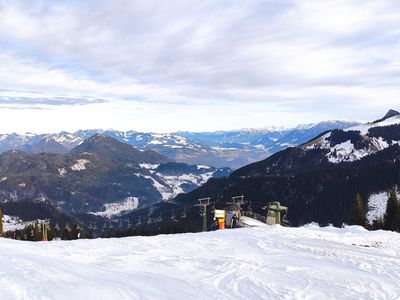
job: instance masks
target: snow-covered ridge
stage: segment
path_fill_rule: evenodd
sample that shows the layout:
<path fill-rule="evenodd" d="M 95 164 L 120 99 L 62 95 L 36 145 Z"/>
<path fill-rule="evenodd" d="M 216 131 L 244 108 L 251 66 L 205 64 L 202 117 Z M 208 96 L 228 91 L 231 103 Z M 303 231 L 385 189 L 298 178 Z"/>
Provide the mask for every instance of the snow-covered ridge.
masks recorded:
<path fill-rule="evenodd" d="M 49 135 L 53 140 L 61 144 L 70 144 L 77 145 L 83 142 L 85 140 L 80 137 L 79 137 L 74 134 L 66 132 L 60 132 L 62 133 L 51 135 Z"/>
<path fill-rule="evenodd" d="M 145 178 L 151 181 L 153 186 L 154 186 L 161 195 L 163 200 L 166 201 L 170 199 L 174 196 L 174 192 L 172 189 L 172 187 L 168 186 L 166 183 L 162 182 L 160 182 L 159 178 L 158 180 L 148 175 L 144 175 L 140 173 L 135 173 L 134 176 L 141 177 Z"/>
<path fill-rule="evenodd" d="M 326 155 L 329 162 L 333 163 L 348 162 L 355 161 L 371 154 L 375 153 L 395 144 L 400 144 L 400 140 L 392 140 L 388 141 L 380 137 L 370 137 L 368 134 L 368 130 L 375 127 L 383 127 L 398 124 L 400 124 L 400 115 L 395 116 L 376 123 L 368 123 L 348 128 L 343 130 L 345 132 L 359 132 L 360 136 L 360 140 L 364 141 L 369 146 L 362 148 L 356 148 L 352 141 L 348 140 L 330 147 L 330 139 L 333 133 L 331 131 L 312 141 L 307 144 L 302 146 L 305 149 L 325 149 L 329 151 Z"/>
<path fill-rule="evenodd" d="M 294 128 L 286 128 L 270 127 L 255 129 L 243 129 L 226 131 L 204 132 L 184 132 L 162 133 L 143 132 L 94 129 L 90 130 L 79 130 L 73 133 L 65 132 L 46 134 L 10 134 L 0 135 L 0 154 L 12 149 L 16 149 L 31 153 L 51 152 L 64 154 L 80 144 L 86 139 L 98 133 L 109 136 L 132 146 L 141 151 L 148 150 L 154 150 L 175 161 L 190 164 L 202 164 L 223 167 L 237 168 L 264 158 L 291 145 L 299 145 L 320 133 L 329 129 L 350 127 L 357 122 L 330 121 L 314 124 L 300 125 Z"/>
<path fill-rule="evenodd" d="M 0 238 L 0 262 L 1 266 L 0 299 L 189 299 L 381 299 L 397 299 L 400 292 L 400 263 L 399 256 L 400 234 L 382 231 L 370 232 L 356 226 L 341 228 L 327 227 L 323 228 L 310 225 L 302 228 L 288 228 L 277 226 L 218 231 L 208 233 L 163 235 L 152 237 L 143 237 L 47 242 L 24 242 Z"/>
<path fill-rule="evenodd" d="M 144 169 L 150 170 L 154 170 L 160 165 L 158 164 L 142 163 L 141 164 L 140 162 L 139 166 Z"/>
<path fill-rule="evenodd" d="M 363 135 L 365 135 L 367 134 L 369 129 L 371 128 L 378 127 L 390 126 L 391 125 L 400 124 L 400 115 L 397 115 L 377 123 L 371 123 L 363 124 L 346 129 L 346 131 L 361 131 L 359 132 Z"/>
<path fill-rule="evenodd" d="M 133 174 L 138 177 L 142 177 L 151 180 L 153 185 L 158 191 L 162 195 L 162 199 L 166 201 L 171 199 L 175 197 L 179 194 L 184 193 L 188 191 L 187 186 L 200 186 L 209 180 L 218 170 L 204 165 L 196 165 L 197 173 L 187 173 L 171 175 L 168 175 L 158 171 L 157 172 L 158 164 L 153 164 L 141 163 L 140 167 L 149 171 L 151 175 L 146 175 L 138 173 Z"/>

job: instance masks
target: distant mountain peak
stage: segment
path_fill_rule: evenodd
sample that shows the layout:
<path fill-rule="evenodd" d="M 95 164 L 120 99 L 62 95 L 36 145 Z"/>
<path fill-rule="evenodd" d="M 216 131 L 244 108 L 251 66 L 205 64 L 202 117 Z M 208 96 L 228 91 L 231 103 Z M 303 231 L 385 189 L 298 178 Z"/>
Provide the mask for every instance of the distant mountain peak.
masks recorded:
<path fill-rule="evenodd" d="M 392 109 L 389 109 L 389 110 L 385 115 L 384 117 L 373 122 L 374 123 L 378 123 L 387 119 L 395 116 L 400 115 L 400 112 L 397 111 Z"/>
<path fill-rule="evenodd" d="M 388 118 L 398 115 L 400 115 L 400 112 L 396 111 L 397 110 L 390 109 L 386 114 L 384 117 L 385 119 Z"/>
<path fill-rule="evenodd" d="M 71 154 L 72 153 L 76 154 L 84 152 L 92 152 L 105 154 L 116 153 L 120 153 L 134 151 L 136 150 L 133 147 L 127 144 L 120 142 L 113 138 L 100 133 L 97 133 L 92 136 L 88 138 L 81 144 L 71 150 Z"/>
<path fill-rule="evenodd" d="M 116 160 L 136 162 L 161 163 L 168 162 L 172 160 L 162 155 L 157 152 L 151 150 L 145 151 L 141 151 L 128 144 L 119 141 L 109 136 L 99 133 L 97 133 L 87 139 L 81 144 L 74 148 L 68 153 L 71 155 L 79 155 L 86 152 L 91 152 L 109 158 Z"/>
<path fill-rule="evenodd" d="M 85 141 L 90 142 L 95 142 L 107 140 L 111 142 L 112 141 L 116 141 L 116 140 L 102 133 L 96 133 L 90 137 Z"/>

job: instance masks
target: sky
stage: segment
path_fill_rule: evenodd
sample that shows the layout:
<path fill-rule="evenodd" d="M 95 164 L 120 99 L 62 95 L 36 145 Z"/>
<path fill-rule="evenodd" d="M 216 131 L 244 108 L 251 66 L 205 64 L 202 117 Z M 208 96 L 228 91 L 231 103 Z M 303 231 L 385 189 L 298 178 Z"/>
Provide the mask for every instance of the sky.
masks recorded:
<path fill-rule="evenodd" d="M 163 132 L 183 130 L 194 131 L 206 131 L 275 126 L 291 127 L 295 125 L 334 119 L 368 121 L 382 117 L 389 108 L 400 109 L 400 2 L 396 0 L 224 0 L 220 1 L 198 0 L 106 0 L 50 0 L 0 0 L 0 132 L 33 132 L 40 133 L 93 128 Z"/>

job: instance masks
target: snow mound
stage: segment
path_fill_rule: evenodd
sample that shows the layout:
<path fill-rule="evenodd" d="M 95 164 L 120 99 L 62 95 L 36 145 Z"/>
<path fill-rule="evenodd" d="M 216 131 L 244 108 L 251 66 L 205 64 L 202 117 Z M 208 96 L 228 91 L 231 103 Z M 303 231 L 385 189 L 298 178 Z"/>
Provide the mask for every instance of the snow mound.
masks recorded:
<path fill-rule="evenodd" d="M 0 279 L 0 299 L 215 299 L 396 299 L 400 293 L 400 247 L 400 234 L 385 231 L 369 232 L 358 226 L 339 228 L 328 227 L 322 228 L 310 225 L 302 228 L 287 228 L 279 226 L 271 226 L 191 234 L 163 235 L 152 237 L 133 237 L 129 238 L 64 241 L 37 243 L 0 239 Z"/>

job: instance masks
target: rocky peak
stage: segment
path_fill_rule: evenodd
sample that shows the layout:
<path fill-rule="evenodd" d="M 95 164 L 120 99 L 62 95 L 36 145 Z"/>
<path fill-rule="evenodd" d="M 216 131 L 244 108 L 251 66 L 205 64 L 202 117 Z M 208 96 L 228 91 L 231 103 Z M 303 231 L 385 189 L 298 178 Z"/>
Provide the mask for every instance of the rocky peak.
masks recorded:
<path fill-rule="evenodd" d="M 374 123 L 378 123 L 387 119 L 395 116 L 400 115 L 400 112 L 397 111 L 392 109 L 389 109 L 389 110 L 385 115 L 384 117 L 373 122 Z"/>

